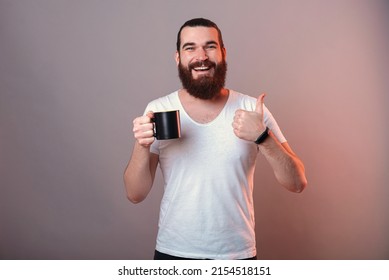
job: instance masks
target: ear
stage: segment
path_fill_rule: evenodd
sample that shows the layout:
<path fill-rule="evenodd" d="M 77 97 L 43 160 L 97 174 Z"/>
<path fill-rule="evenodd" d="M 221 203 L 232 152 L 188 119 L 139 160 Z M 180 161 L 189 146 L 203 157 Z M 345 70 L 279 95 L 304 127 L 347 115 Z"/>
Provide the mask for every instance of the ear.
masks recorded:
<path fill-rule="evenodd" d="M 224 47 L 221 49 L 223 58 L 226 59 L 227 52 L 225 47 Z"/>
<path fill-rule="evenodd" d="M 175 56 L 176 65 L 178 66 L 179 64 L 180 56 L 178 51 L 176 51 Z"/>

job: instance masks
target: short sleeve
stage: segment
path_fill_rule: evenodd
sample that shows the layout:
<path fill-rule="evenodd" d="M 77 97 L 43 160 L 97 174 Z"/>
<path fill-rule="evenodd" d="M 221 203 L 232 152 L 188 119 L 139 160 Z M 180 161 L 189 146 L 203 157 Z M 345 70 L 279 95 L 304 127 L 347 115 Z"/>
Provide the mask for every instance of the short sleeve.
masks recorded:
<path fill-rule="evenodd" d="M 280 128 L 278 124 L 272 114 L 265 105 L 264 107 L 264 121 L 266 126 L 269 127 L 269 128 L 281 144 L 282 143 L 287 142 L 287 141 Z"/>

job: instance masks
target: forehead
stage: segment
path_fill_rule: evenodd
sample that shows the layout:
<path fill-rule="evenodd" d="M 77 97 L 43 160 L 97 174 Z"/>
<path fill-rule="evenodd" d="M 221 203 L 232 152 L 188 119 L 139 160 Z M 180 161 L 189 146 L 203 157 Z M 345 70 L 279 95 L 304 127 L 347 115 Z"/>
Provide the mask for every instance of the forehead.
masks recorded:
<path fill-rule="evenodd" d="M 205 27 L 201 26 L 195 27 L 190 27 L 186 26 L 188 27 L 183 28 L 180 35 L 181 39 L 181 46 L 185 44 L 191 42 L 189 43 L 203 44 L 210 41 L 214 41 L 218 43 L 220 45 L 218 34 L 218 32 L 215 28 L 211 27 Z"/>

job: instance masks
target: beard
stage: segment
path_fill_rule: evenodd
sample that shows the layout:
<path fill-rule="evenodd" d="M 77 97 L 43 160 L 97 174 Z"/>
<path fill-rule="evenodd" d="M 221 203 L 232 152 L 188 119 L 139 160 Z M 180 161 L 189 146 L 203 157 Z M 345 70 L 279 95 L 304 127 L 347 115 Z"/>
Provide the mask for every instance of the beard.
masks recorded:
<path fill-rule="evenodd" d="M 197 62 L 190 64 L 187 68 L 182 65 L 180 60 L 178 67 L 179 77 L 182 83 L 184 89 L 186 89 L 188 93 L 195 97 L 200 99 L 207 100 L 211 99 L 218 95 L 224 87 L 225 83 L 227 68 L 227 64 L 224 58 L 220 64 L 217 64 L 208 60 L 202 62 Z M 214 72 L 213 76 L 201 75 L 195 80 L 192 76 L 192 69 L 201 66 L 210 67 L 210 69 L 214 68 Z"/>

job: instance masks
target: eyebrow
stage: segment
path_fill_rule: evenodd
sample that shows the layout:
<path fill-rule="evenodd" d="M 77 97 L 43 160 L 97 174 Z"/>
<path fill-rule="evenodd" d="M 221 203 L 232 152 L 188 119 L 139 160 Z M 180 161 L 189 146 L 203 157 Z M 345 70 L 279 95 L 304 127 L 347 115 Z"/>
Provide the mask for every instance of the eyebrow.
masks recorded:
<path fill-rule="evenodd" d="M 185 43 L 182 47 L 182 49 L 183 49 L 188 46 L 193 46 L 197 45 L 193 42 L 189 42 Z M 211 45 L 213 44 L 218 45 L 218 43 L 216 41 L 212 40 L 208 41 L 207 41 L 205 45 Z"/>
<path fill-rule="evenodd" d="M 208 41 L 207 40 L 206 45 L 210 45 L 213 44 L 217 45 L 219 44 L 215 41 L 211 40 L 212 41 Z"/>
<path fill-rule="evenodd" d="M 182 49 L 183 49 L 188 46 L 193 46 L 196 44 L 192 42 L 187 42 L 189 43 L 185 43 L 182 47 Z"/>

